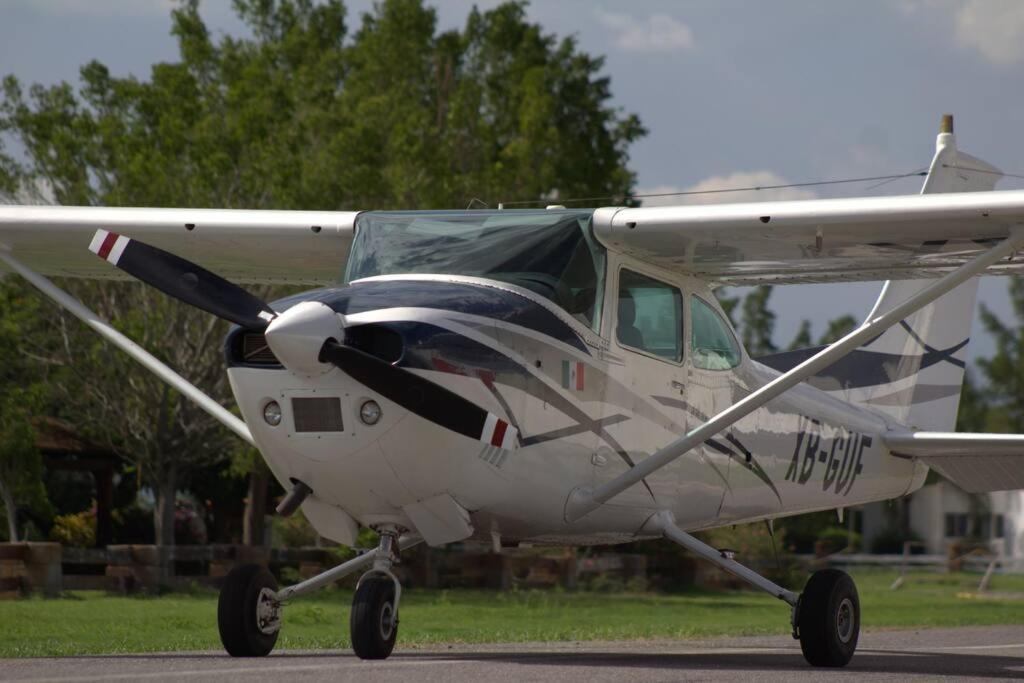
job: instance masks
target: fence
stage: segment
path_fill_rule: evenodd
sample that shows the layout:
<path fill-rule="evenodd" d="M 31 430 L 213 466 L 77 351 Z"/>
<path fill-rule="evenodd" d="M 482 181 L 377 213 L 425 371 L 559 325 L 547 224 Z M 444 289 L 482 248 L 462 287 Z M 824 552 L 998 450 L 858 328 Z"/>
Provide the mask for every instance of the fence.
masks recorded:
<path fill-rule="evenodd" d="M 153 591 L 195 584 L 216 586 L 235 564 L 256 563 L 267 565 L 285 584 L 310 577 L 340 562 L 341 556 L 326 548 L 271 548 L 236 545 L 171 546 L 137 545 L 114 545 L 98 549 L 66 548 L 57 543 L 29 543 L 0 544 L 0 596 L 14 597 L 31 591 L 56 596 L 64 590 Z M 421 545 L 407 553 L 397 571 L 404 584 L 411 587 L 496 589 L 561 587 L 603 590 L 656 588 L 665 589 L 693 586 L 741 587 L 737 581 L 708 564 L 686 557 L 591 551 L 580 553 L 573 549 L 507 549 L 495 554 L 489 547 L 464 545 L 451 548 L 434 549 Z M 943 555 L 911 554 L 909 545 L 901 555 L 838 554 L 823 557 L 793 556 L 788 558 L 800 572 L 826 566 L 849 568 L 872 566 L 898 569 L 900 574 L 892 588 L 898 588 L 908 569 L 928 569 L 936 571 L 973 571 L 984 574 L 983 587 L 995 572 L 1021 570 L 997 556 L 972 553 Z M 754 568 L 771 575 L 774 562 L 751 562 Z"/>

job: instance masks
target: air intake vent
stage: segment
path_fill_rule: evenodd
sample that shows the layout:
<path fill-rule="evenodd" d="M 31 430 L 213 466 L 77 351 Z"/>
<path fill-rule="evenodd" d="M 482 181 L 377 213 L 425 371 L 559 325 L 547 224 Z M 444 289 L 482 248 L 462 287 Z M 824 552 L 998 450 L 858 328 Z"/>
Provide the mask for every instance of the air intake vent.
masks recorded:
<path fill-rule="evenodd" d="M 340 398 L 335 397 L 329 398 L 292 398 L 292 408 L 296 432 L 340 432 L 344 430 L 342 419 Z"/>
<path fill-rule="evenodd" d="M 252 332 L 248 332 L 242 335 L 242 362 L 249 364 L 262 365 L 281 365 L 270 349 L 263 334 Z"/>

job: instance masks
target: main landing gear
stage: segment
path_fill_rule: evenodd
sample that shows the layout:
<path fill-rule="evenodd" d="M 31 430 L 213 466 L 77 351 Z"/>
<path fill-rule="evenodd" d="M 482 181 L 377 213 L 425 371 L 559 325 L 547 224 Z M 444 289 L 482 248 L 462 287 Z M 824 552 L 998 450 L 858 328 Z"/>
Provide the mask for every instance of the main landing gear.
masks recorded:
<path fill-rule="evenodd" d="M 305 581 L 278 591 L 276 581 L 266 568 L 253 564 L 236 567 L 225 578 L 218 600 L 218 628 L 223 646 L 230 655 L 238 657 L 257 657 L 269 654 L 276 643 L 282 623 L 283 606 L 288 600 L 308 594 L 372 564 L 359 580 L 355 593 L 350 618 L 351 642 L 356 655 L 363 659 L 384 659 L 390 655 L 397 637 L 401 585 L 391 570 L 399 561 L 400 552 L 421 542 L 418 537 L 400 537 L 397 527 L 380 528 L 379 547 Z"/>
<path fill-rule="evenodd" d="M 844 572 L 834 569 L 816 571 L 808 581 L 802 594 L 798 595 L 780 586 L 733 560 L 730 553 L 717 550 L 681 530 L 676 526 L 671 513 L 664 511 L 652 517 L 647 526 L 648 530 L 659 532 L 665 537 L 751 584 L 774 595 L 791 606 L 791 620 L 794 638 L 799 640 L 806 661 L 814 666 L 829 667 L 843 667 L 850 661 L 856 648 L 860 625 L 860 612 L 859 599 L 853 580 Z"/>

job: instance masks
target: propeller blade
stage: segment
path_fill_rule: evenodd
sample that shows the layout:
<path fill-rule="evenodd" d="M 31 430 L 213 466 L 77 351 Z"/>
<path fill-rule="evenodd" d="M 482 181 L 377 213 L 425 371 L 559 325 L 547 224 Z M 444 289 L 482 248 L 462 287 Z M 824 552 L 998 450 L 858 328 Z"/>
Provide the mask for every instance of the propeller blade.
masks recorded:
<path fill-rule="evenodd" d="M 95 254 L 141 281 L 150 285 L 179 300 L 246 328 L 256 331 L 263 331 L 276 314 L 267 304 L 240 287 L 219 276 L 175 255 L 131 238 L 101 229 L 96 232 L 89 248 Z"/>
<path fill-rule="evenodd" d="M 511 449 L 518 446 L 518 430 L 502 419 L 441 385 L 354 348 L 329 339 L 321 349 L 320 359 L 333 364 L 354 379 L 409 411 L 452 431 L 494 446 Z"/>

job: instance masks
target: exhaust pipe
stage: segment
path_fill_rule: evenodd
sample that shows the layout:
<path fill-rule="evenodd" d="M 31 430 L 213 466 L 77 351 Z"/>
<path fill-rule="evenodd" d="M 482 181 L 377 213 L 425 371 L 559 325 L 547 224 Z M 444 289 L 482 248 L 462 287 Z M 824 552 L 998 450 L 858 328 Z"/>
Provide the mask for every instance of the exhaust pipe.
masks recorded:
<path fill-rule="evenodd" d="M 294 486 L 281 501 L 276 508 L 276 512 L 283 517 L 290 517 L 313 491 L 310 487 L 303 482 L 298 480 L 292 479 Z"/>

